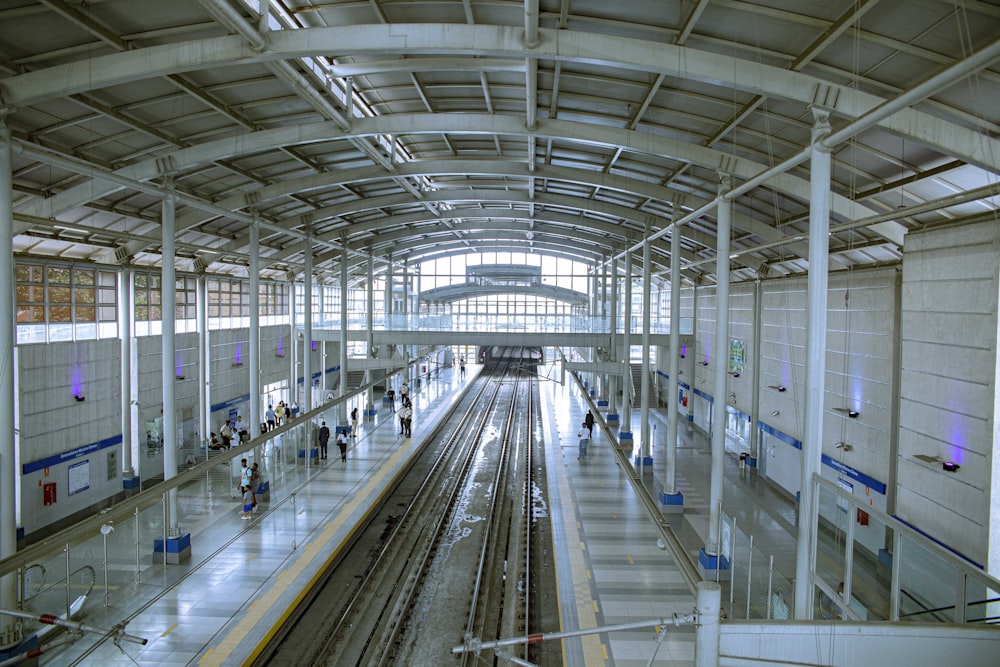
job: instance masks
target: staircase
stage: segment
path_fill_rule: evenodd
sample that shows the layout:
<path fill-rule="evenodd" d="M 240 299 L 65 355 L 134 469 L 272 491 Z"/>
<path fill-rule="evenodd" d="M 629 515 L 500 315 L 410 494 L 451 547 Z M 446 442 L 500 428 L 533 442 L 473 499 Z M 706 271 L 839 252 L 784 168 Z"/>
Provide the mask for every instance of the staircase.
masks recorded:
<path fill-rule="evenodd" d="M 632 363 L 630 366 L 630 370 L 632 389 L 632 402 L 633 406 L 638 406 L 641 398 L 642 363 Z M 653 389 L 651 385 L 649 389 Z"/>

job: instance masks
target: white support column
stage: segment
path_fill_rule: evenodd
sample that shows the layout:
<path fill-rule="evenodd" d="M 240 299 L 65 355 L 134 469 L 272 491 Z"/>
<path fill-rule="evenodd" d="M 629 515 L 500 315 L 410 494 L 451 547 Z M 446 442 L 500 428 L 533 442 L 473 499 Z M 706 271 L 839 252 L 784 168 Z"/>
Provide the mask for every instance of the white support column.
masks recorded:
<path fill-rule="evenodd" d="M 642 308 L 643 327 L 642 332 L 642 376 L 640 380 L 640 410 L 641 436 L 640 465 L 651 466 L 652 446 L 651 432 L 649 420 L 650 400 L 650 371 L 651 297 L 651 242 L 646 242 L 643 246 L 643 263 L 642 286 L 643 291 Z M 646 235 L 648 237 L 650 229 L 647 222 Z"/>
<path fill-rule="evenodd" d="M 250 291 L 249 344 L 249 423 L 245 426 L 255 435 L 261 421 L 260 406 L 261 389 L 260 384 L 261 351 L 260 342 L 260 284 L 259 239 L 259 221 L 255 210 L 253 220 L 250 226 L 250 246 L 249 269 Z"/>
<path fill-rule="evenodd" d="M 367 267 L 366 304 L 367 353 L 370 359 L 376 357 L 373 353 L 374 345 L 374 256 L 369 248 Z M 374 417 L 376 409 L 374 389 L 369 387 L 367 394 L 366 416 Z M 366 384 L 370 384 L 374 379 L 374 370 L 367 370 L 365 376 Z"/>
<path fill-rule="evenodd" d="M 348 258 L 346 237 L 342 237 L 341 243 L 342 247 L 341 258 L 340 287 L 340 329 L 339 336 L 340 348 L 339 353 L 340 379 L 338 395 L 342 397 L 348 394 L 348 357 L 347 353 L 348 337 Z M 346 401 L 340 404 L 339 411 L 339 424 L 347 424 L 348 409 Z"/>
<path fill-rule="evenodd" d="M 703 553 L 710 558 L 701 560 L 704 568 L 709 570 L 728 569 L 728 563 L 722 563 L 719 525 L 723 493 L 726 426 L 729 314 L 730 250 L 730 238 L 732 202 L 723 197 L 719 203 L 717 215 L 716 285 L 716 329 L 713 347 L 713 357 L 710 362 L 714 377 L 713 390 L 714 395 L 711 439 L 710 512 L 708 535 Z M 725 177 L 720 189 L 724 192 L 730 189 L 729 179 Z"/>
<path fill-rule="evenodd" d="M 661 502 L 665 505 L 684 505 L 676 483 L 676 461 L 678 426 L 681 415 L 678 403 L 680 362 L 680 306 L 681 284 L 680 268 L 681 238 L 680 228 L 676 224 L 671 231 L 670 260 L 670 316 L 668 378 L 667 401 L 667 414 L 668 418 L 665 450 L 666 468 Z"/>
<path fill-rule="evenodd" d="M 289 399 L 293 404 L 298 404 L 300 408 L 304 408 L 304 399 L 301 403 L 298 398 L 299 349 L 296 322 L 296 307 L 297 289 L 294 276 L 290 275 L 289 284 L 290 297 L 289 302 L 289 330 L 290 336 L 289 373 Z"/>
<path fill-rule="evenodd" d="M 196 309 L 198 340 L 198 362 L 197 366 L 198 374 L 199 397 L 198 418 L 200 436 L 207 446 L 211 431 L 211 381 L 210 354 L 208 320 L 208 278 L 203 274 L 197 278 L 197 300 Z"/>
<path fill-rule="evenodd" d="M 715 667 L 719 666 L 720 647 L 721 586 L 717 583 L 712 581 L 702 581 L 697 584 L 696 605 L 697 621 L 695 643 L 695 667 Z"/>
<path fill-rule="evenodd" d="M 384 294 L 384 309 L 386 321 L 384 329 L 389 330 L 393 328 L 391 317 L 393 313 L 393 268 L 392 255 L 390 251 L 387 256 L 387 261 L 385 277 Z"/>
<path fill-rule="evenodd" d="M 122 441 L 121 452 L 123 488 L 129 492 L 135 483 L 135 473 L 133 469 L 132 451 L 133 443 L 133 392 L 132 373 L 133 339 L 133 303 L 132 270 L 126 266 L 119 274 L 118 293 L 118 327 L 120 342 L 120 374 Z"/>
<path fill-rule="evenodd" d="M 632 252 L 628 251 L 625 256 L 622 350 L 620 360 L 622 364 L 622 410 L 619 434 L 621 444 L 633 450 L 633 456 L 635 456 L 632 428 L 632 401 L 633 383 L 631 371 L 631 356 L 630 351 L 631 341 L 632 297 L 632 273 L 633 267 Z"/>
<path fill-rule="evenodd" d="M 796 620 L 812 618 L 813 594 L 811 567 L 816 540 L 815 503 L 812 475 L 821 469 L 826 342 L 827 332 L 828 273 L 831 154 L 822 141 L 831 131 L 828 111 L 813 107 L 815 121 L 812 130 L 812 148 L 810 160 L 810 210 L 807 300 L 805 424 L 801 458 L 801 486 L 798 519 L 794 611 Z"/>
<path fill-rule="evenodd" d="M 311 366 L 312 352 L 313 280 L 313 258 L 312 237 L 310 236 L 306 241 L 304 253 L 304 318 L 303 355 L 302 363 L 303 373 L 303 413 L 311 412 L 313 406 L 312 399 L 312 370 Z M 307 466 L 311 457 L 306 455 Z"/>
<path fill-rule="evenodd" d="M 759 277 L 754 284 L 754 295 L 752 359 L 752 390 L 751 403 L 750 456 L 759 466 L 759 449 L 760 431 L 759 426 L 761 361 L 762 303 L 762 286 Z"/>
<path fill-rule="evenodd" d="M 161 361 L 163 448 L 164 481 L 177 475 L 178 444 L 175 391 L 176 377 L 175 369 L 176 347 L 175 341 L 176 291 L 175 253 L 176 201 L 172 178 L 169 174 L 165 179 L 167 191 L 162 203 L 161 222 L 162 237 L 161 264 L 161 301 L 162 309 Z M 167 519 L 168 536 L 176 536 L 178 513 L 176 488 L 169 492 Z"/>
<path fill-rule="evenodd" d="M 618 260 L 615 256 L 611 261 L 609 318 L 610 332 L 610 342 L 608 354 L 608 361 L 618 361 L 618 302 L 617 275 Z M 608 420 L 616 426 L 620 423 L 618 419 L 618 401 L 617 397 L 619 381 L 618 376 L 609 373 Z"/>
<path fill-rule="evenodd" d="M 13 189 L 11 133 L 4 114 L 0 114 L 0 258 L 6 260 L 0 284 L 0 375 L 0 462 L 0 559 L 12 556 L 17 552 L 17 530 L 16 503 L 17 471 L 15 467 L 15 427 L 14 358 L 15 334 L 14 309 L 13 214 Z M 18 609 L 18 580 L 16 574 L 9 574 L 0 579 L 0 608 Z M 0 628 L 0 647 L 9 647 L 20 643 L 22 636 L 22 624 L 12 617 L 5 617 Z"/>

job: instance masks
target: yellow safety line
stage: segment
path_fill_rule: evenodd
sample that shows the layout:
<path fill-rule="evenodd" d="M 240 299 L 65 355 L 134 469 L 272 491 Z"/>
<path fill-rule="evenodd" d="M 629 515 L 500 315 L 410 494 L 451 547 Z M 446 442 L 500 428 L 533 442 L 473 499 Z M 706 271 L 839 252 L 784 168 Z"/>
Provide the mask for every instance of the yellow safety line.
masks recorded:
<path fill-rule="evenodd" d="M 283 576 L 298 577 L 318 554 L 320 544 L 327 545 L 335 538 L 337 532 L 350 518 L 355 510 L 363 506 L 369 507 L 343 540 L 339 542 L 308 582 L 297 594 L 266 633 L 262 633 L 260 640 L 246 659 L 246 663 L 252 663 L 261 653 L 275 634 L 310 590 L 317 584 L 323 573 L 332 563 L 353 534 L 364 521 L 381 503 L 382 498 L 390 491 L 391 483 L 385 485 L 375 502 L 367 502 L 368 495 L 376 491 L 390 471 L 395 470 L 397 475 L 403 471 L 394 465 L 408 454 L 408 449 L 401 448 L 391 455 L 381 467 L 378 473 L 369 476 L 366 486 L 355 494 L 350 502 L 338 511 L 336 518 L 325 525 L 315 540 L 301 547 L 296 558 L 278 574 L 279 581 Z M 252 634 L 253 629 L 278 602 L 286 592 L 286 586 L 272 585 L 247 608 L 246 612 L 213 649 L 209 649 L 197 663 L 208 667 L 220 665 Z"/>
<path fill-rule="evenodd" d="M 161 634 L 161 638 L 166 637 L 175 629 L 178 627 L 178 623 L 175 623 L 169 627 L 166 631 Z"/>
<path fill-rule="evenodd" d="M 572 522 L 564 519 L 565 541 L 567 545 L 575 543 L 580 544 L 580 549 L 569 549 L 570 568 L 579 627 L 583 629 L 597 627 L 596 607 L 597 603 L 593 598 L 590 587 L 590 572 L 585 563 L 584 554 L 586 547 L 582 534 L 579 520 Z M 599 635 L 595 633 L 581 637 L 585 665 L 603 666 L 606 662 L 607 658 L 602 646 Z M 563 518 L 575 515 L 575 506 L 566 476 L 558 476 L 558 496 Z M 563 663 L 566 664 L 566 652 L 564 648 L 563 653 Z M 564 627 L 560 613 L 560 625 Z"/>

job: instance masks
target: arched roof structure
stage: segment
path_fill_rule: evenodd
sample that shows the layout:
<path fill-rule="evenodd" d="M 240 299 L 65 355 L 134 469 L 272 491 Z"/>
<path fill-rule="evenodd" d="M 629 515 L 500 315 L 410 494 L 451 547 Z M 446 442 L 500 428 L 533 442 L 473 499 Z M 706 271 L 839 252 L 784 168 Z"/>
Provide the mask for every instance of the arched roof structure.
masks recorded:
<path fill-rule="evenodd" d="M 250 222 L 260 221 L 263 273 L 275 276 L 301 273 L 307 246 L 319 271 L 337 271 L 344 251 L 356 268 L 372 257 L 411 264 L 452 251 L 484 249 L 546 252 L 596 265 L 652 236 L 652 271 L 661 275 L 678 260 L 687 279 L 713 281 L 716 225 L 710 204 L 726 194 L 721 183 L 761 182 L 735 198 L 732 240 L 735 280 L 807 271 L 809 187 L 808 154 L 814 107 L 830 111 L 834 135 L 831 268 L 897 262 L 909 229 L 996 217 L 1000 155 L 1000 7 L 986 2 L 843 0 L 834 2 L 701 0 L 390 1 L 288 0 L 9 0 L 0 11 L 0 116 L 13 133 L 15 253 L 113 263 L 157 263 L 160 206 L 166 191 L 176 193 L 178 267 L 224 274 L 246 274 Z M 681 234 L 682 256 L 670 257 L 669 237 Z"/>

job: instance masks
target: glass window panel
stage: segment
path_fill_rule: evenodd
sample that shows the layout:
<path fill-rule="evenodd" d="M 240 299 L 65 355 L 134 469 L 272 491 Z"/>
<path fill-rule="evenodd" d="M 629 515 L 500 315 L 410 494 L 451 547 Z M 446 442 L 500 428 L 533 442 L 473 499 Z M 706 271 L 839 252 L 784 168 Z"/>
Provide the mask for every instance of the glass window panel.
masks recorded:
<path fill-rule="evenodd" d="M 112 305 L 117 303 L 116 292 L 114 289 L 109 289 L 105 288 L 99 290 L 98 293 L 99 303 L 104 304 L 110 304 Z"/>
<path fill-rule="evenodd" d="M 93 323 L 77 323 L 75 327 L 75 336 L 77 340 L 86 339 L 97 339 L 97 325 Z"/>
<path fill-rule="evenodd" d="M 94 288 L 74 288 L 74 299 L 77 304 L 92 304 L 96 302 L 96 296 Z"/>
<path fill-rule="evenodd" d="M 48 277 L 49 284 L 70 284 L 71 278 L 71 270 L 67 267 L 49 266 L 47 271 Z"/>
<path fill-rule="evenodd" d="M 49 299 L 50 303 L 65 303 L 67 304 L 71 302 L 71 288 L 67 287 L 56 287 L 54 286 L 49 288 Z"/>
<path fill-rule="evenodd" d="M 109 272 L 103 271 L 98 274 L 99 285 L 103 287 L 111 287 L 113 288 L 117 286 L 116 274 L 113 272 Z"/>
<path fill-rule="evenodd" d="M 134 295 L 134 303 L 138 305 L 141 304 L 149 304 L 149 296 L 148 291 L 144 289 L 140 290 L 136 289 Z"/>
<path fill-rule="evenodd" d="M 150 290 L 149 295 L 149 302 L 152 304 L 161 304 L 161 294 L 159 290 Z"/>
<path fill-rule="evenodd" d="M 67 323 L 68 324 L 49 324 L 49 338 L 51 342 L 64 341 L 68 341 L 72 340 L 73 329 L 72 325 Z"/>
<path fill-rule="evenodd" d="M 146 288 L 148 285 L 148 274 L 142 273 L 136 273 L 134 276 L 134 285 L 137 289 L 140 288 Z"/>
<path fill-rule="evenodd" d="M 159 305 L 155 305 L 150 307 L 150 321 L 158 321 L 162 320 L 162 311 Z"/>
<path fill-rule="evenodd" d="M 100 322 L 114 322 L 117 318 L 117 309 L 113 306 L 101 306 L 98 310 Z"/>
<path fill-rule="evenodd" d="M 149 279 L 149 284 L 151 288 L 156 288 L 156 289 L 160 288 L 161 284 L 161 276 L 157 274 L 150 274 Z"/>
<path fill-rule="evenodd" d="M 44 322 L 44 306 L 19 306 L 17 309 L 17 316 L 16 321 L 19 323 L 29 323 L 33 322 L 38 323 Z"/>
<path fill-rule="evenodd" d="M 91 286 L 95 285 L 95 271 L 91 270 L 77 269 L 74 272 L 75 285 L 82 285 Z"/>
<path fill-rule="evenodd" d="M 25 303 L 44 303 L 44 288 L 38 285 L 27 285 L 19 284 L 16 288 L 16 298 L 18 302 Z"/>
<path fill-rule="evenodd" d="M 96 320 L 96 310 L 94 306 L 76 306 L 76 321 L 92 322 Z"/>
<path fill-rule="evenodd" d="M 149 310 L 146 305 L 136 305 L 134 312 L 135 319 L 138 321 L 148 321 Z"/>

